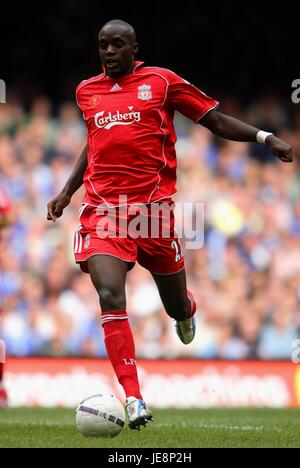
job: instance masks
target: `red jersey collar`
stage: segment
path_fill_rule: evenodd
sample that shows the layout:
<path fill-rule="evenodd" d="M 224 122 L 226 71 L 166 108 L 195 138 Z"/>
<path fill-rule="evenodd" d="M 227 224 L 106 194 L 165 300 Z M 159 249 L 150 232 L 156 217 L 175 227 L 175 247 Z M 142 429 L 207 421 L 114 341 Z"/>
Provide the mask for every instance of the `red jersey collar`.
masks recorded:
<path fill-rule="evenodd" d="M 143 66 L 145 62 L 141 61 L 135 61 L 134 64 L 134 69 L 132 73 L 133 75 L 135 72 L 135 71 Z M 103 65 L 102 64 L 102 68 L 104 76 L 104 77 L 108 79 L 113 79 L 111 78 L 106 76 L 105 74 L 105 70 Z M 121 79 L 125 76 L 131 75 L 129 73 L 128 75 L 124 75 L 119 78 L 120 79 L 121 77 Z"/>
<path fill-rule="evenodd" d="M 141 68 L 144 64 L 146 62 L 140 61 L 135 61 L 135 66 L 133 72 L 139 68 Z"/>

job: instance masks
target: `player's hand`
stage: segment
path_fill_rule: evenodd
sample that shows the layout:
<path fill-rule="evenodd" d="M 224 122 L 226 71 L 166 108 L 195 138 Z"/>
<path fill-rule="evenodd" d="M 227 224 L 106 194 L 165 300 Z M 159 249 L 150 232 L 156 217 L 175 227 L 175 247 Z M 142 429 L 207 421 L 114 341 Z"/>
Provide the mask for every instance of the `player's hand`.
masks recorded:
<path fill-rule="evenodd" d="M 288 144 L 282 140 L 272 135 L 267 138 L 266 143 L 271 152 L 276 156 L 282 161 L 288 163 L 293 162 L 294 157 L 293 150 L 292 146 Z"/>
<path fill-rule="evenodd" d="M 61 217 L 65 208 L 69 205 L 71 201 L 71 197 L 66 194 L 62 193 L 48 203 L 47 208 L 48 209 L 47 220 L 55 222 L 56 220 L 57 219 Z"/>

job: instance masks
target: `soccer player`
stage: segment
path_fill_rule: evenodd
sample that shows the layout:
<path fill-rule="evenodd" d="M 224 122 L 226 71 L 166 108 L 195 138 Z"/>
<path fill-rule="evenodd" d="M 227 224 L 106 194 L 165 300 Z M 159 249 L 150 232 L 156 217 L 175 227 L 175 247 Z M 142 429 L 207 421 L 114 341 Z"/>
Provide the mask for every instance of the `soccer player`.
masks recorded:
<path fill-rule="evenodd" d="M 176 161 L 175 144 L 176 138 L 173 122 L 174 112 L 177 110 L 196 123 L 204 126 L 220 137 L 236 141 L 257 142 L 267 145 L 271 152 L 285 162 L 293 162 L 292 147 L 272 134 L 260 130 L 217 111 L 219 103 L 205 94 L 170 70 L 156 67 L 145 67 L 143 63 L 135 60 L 139 47 L 133 27 L 121 20 L 113 20 L 106 24 L 99 33 L 99 50 L 104 73 L 82 82 L 77 89 L 77 101 L 87 127 L 87 145 L 61 193 L 48 204 L 48 220 L 56 221 L 70 202 L 73 195 L 84 183 L 86 194 L 80 216 L 80 224 L 75 235 L 75 258 L 83 270 L 89 273 L 100 299 L 106 348 L 114 370 L 126 394 L 126 403 L 130 429 L 139 429 L 153 418 L 141 395 L 137 371 L 134 342 L 126 309 L 125 284 L 127 272 L 132 269 L 136 261 L 150 271 L 157 285 L 163 304 L 168 315 L 176 321 L 176 331 L 183 344 L 189 344 L 195 336 L 195 313 L 197 308 L 192 294 L 187 289 L 184 260 L 174 226 L 174 215 L 169 222 L 170 237 L 134 239 L 128 231 L 126 236 L 107 237 L 99 235 L 98 227 L 112 209 L 121 217 L 122 196 L 127 195 L 125 206 L 146 204 L 147 208 L 163 202 L 171 205 L 176 191 Z M 107 207 L 107 214 L 99 212 L 98 206 Z M 166 222 L 163 215 L 160 223 L 163 229 Z"/>
<path fill-rule="evenodd" d="M 0 231 L 10 225 L 12 221 L 11 216 L 11 206 L 9 200 L 5 191 L 0 187 Z M 0 362 L 0 408 L 6 407 L 8 402 L 8 396 L 3 384 L 4 370 L 4 364 Z M 1 314 L 1 308 L 0 311 Z"/>

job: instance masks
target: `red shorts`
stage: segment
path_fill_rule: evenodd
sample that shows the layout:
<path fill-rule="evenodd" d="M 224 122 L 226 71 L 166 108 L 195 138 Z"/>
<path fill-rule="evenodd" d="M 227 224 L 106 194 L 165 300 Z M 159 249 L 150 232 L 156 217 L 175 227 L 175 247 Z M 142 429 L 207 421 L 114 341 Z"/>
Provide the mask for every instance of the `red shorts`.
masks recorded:
<path fill-rule="evenodd" d="M 170 207 L 168 211 L 152 212 L 161 207 L 161 202 L 146 205 L 142 208 L 138 207 L 139 213 L 132 214 L 127 212 L 128 207 L 113 209 L 101 209 L 88 205 L 83 205 L 80 217 L 80 224 L 75 233 L 74 246 L 74 253 L 76 261 L 84 272 L 89 273 L 87 260 L 96 255 L 109 255 L 120 259 L 128 263 L 129 271 L 133 268 L 136 262 L 154 274 L 168 275 L 178 273 L 184 269 L 184 259 L 178 237 L 175 230 L 174 203 L 171 199 L 162 201 Z M 139 228 L 143 227 L 142 237 L 137 237 L 137 231 L 133 227 L 132 223 Z M 156 222 L 153 229 L 153 218 Z"/>

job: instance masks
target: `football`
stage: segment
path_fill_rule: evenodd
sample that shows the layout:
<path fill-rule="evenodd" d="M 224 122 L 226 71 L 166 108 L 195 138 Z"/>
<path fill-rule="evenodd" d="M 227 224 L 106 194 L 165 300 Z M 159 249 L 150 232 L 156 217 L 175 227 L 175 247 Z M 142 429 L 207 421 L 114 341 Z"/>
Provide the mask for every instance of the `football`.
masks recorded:
<path fill-rule="evenodd" d="M 115 438 L 121 431 L 125 424 L 125 412 L 122 404 L 113 394 L 107 393 L 92 396 L 82 401 L 79 405 L 76 411 L 76 421 L 77 427 L 81 434 L 88 437 L 92 437 Z"/>

